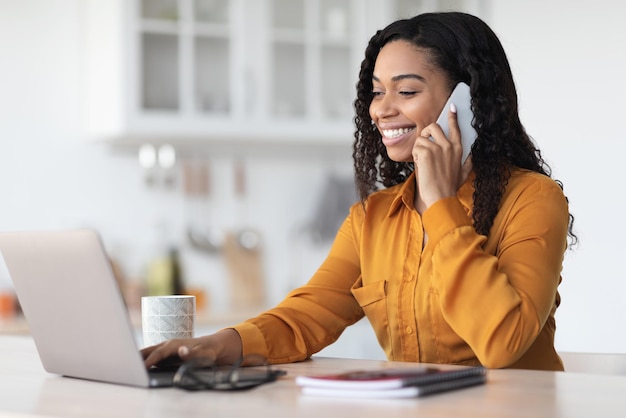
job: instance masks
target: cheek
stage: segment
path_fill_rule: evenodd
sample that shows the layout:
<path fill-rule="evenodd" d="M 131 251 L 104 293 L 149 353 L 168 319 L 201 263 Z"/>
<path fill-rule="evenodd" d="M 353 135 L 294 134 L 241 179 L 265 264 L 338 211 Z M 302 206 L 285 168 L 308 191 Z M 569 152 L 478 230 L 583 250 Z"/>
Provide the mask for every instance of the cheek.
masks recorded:
<path fill-rule="evenodd" d="M 410 109 L 406 109 L 408 115 L 409 114 L 411 118 L 419 127 L 423 128 L 436 121 L 439 115 L 439 111 L 433 106 L 423 106 L 417 105 Z"/>
<path fill-rule="evenodd" d="M 374 102 L 372 102 L 369 107 L 369 114 L 370 118 L 374 121 L 376 121 L 375 114 L 375 106 Z"/>

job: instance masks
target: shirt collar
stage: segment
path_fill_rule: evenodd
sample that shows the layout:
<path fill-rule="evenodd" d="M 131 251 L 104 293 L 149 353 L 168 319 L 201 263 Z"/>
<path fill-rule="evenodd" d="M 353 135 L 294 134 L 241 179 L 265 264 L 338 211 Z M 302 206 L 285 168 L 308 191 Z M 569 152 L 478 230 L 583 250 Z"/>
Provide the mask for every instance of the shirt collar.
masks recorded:
<path fill-rule="evenodd" d="M 387 216 L 388 217 L 395 215 L 403 204 L 407 209 L 412 210 L 414 209 L 415 179 L 415 174 L 413 171 L 406 180 L 401 185 L 397 193 L 390 206 Z M 475 173 L 472 171 L 465 182 L 461 186 L 457 192 L 457 197 L 461 203 L 466 209 L 468 214 L 471 212 L 474 188 L 473 184 L 475 177 Z"/>

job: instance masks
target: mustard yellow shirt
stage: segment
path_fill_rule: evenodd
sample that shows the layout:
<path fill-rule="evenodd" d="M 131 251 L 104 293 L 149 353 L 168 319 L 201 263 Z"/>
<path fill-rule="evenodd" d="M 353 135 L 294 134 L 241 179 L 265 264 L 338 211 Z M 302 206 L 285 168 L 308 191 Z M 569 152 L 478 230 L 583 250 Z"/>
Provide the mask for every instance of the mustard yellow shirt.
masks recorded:
<path fill-rule="evenodd" d="M 477 365 L 493 368 L 520 368 L 562 370 L 564 366 L 554 348 L 555 312 L 560 302 L 558 288 L 564 253 L 567 247 L 568 205 L 562 190 L 552 179 L 534 172 L 515 170 L 508 182 L 500 208 L 488 237 L 476 233 L 471 223 L 472 177 L 460 188 L 456 196 L 437 201 L 420 216 L 414 208 L 414 175 L 402 184 L 373 193 L 368 199 L 366 212 L 360 203 L 353 205 L 338 233 L 326 259 L 307 284 L 293 291 L 277 307 L 234 327 L 242 337 L 244 353 L 262 353 L 274 363 L 304 360 L 336 340 L 346 327 L 367 316 L 389 360 L 417 362 Z M 424 231 L 428 234 L 427 244 L 423 247 Z"/>

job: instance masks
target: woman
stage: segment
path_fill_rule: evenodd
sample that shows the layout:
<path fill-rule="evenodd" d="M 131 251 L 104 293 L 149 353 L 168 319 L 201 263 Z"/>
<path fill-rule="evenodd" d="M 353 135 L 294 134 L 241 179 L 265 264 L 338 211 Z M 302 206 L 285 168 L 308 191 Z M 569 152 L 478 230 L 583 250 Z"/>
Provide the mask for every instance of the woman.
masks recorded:
<path fill-rule="evenodd" d="M 561 300 L 557 291 L 568 235 L 575 241 L 571 216 L 560 184 L 550 178 L 549 169 L 522 126 L 518 116 L 516 91 L 505 52 L 493 31 L 478 18 L 463 13 L 433 13 L 395 22 L 373 36 L 366 50 L 357 86 L 354 153 L 355 179 L 362 201 L 353 205 L 334 242 L 326 260 L 306 285 L 290 293 L 277 307 L 232 328 L 195 339 L 171 341 L 142 350 L 148 366 L 177 353 L 183 360 L 204 355 L 220 363 L 233 363 L 243 355 L 258 352 L 274 363 L 304 360 L 336 340 L 345 328 L 367 315 L 389 360 L 555 370 L 564 369 L 554 348 L 555 312 Z M 468 160 L 461 162 L 462 147 L 454 105 L 448 111 L 450 134 L 446 137 L 436 120 L 455 85 L 461 81 L 470 85 L 477 137 Z"/>

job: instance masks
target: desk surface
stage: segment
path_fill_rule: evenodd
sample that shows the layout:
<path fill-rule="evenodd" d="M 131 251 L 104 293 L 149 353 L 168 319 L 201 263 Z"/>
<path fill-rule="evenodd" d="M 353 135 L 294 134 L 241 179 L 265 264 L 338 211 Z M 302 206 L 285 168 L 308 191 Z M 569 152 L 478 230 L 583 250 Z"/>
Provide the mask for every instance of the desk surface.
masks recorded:
<path fill-rule="evenodd" d="M 323 418 L 351 416 L 385 418 L 414 416 L 425 417 L 559 417 L 625 416 L 626 411 L 626 376 L 614 376 L 570 373 L 515 370 L 489 370 L 487 385 L 415 399 L 385 400 L 353 400 L 303 396 L 294 383 L 294 376 L 302 374 L 314 374 L 386 366 L 411 366 L 411 363 L 393 363 L 370 360 L 353 360 L 334 358 L 318 358 L 305 362 L 280 366 L 289 373 L 279 381 L 244 392 L 188 392 L 174 388 L 160 389 L 145 389 L 79 380 L 48 374 L 42 368 L 32 339 L 27 336 L 0 336 L 0 417 L 54 416 L 59 417 L 208 417 L 306 417 Z"/>

